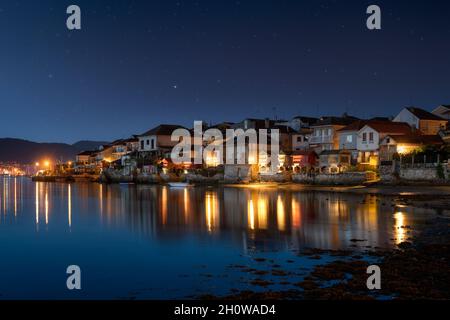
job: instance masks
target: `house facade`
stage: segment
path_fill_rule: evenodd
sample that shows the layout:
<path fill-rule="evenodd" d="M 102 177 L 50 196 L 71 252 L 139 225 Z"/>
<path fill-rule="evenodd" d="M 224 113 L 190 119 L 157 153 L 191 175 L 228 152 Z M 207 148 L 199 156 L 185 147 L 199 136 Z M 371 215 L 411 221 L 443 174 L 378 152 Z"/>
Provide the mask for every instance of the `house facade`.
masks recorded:
<path fill-rule="evenodd" d="M 403 122 L 407 123 L 412 127 L 418 130 L 425 135 L 436 135 L 441 129 L 445 129 L 448 121 L 437 115 L 429 112 L 420 108 L 414 107 L 407 107 L 402 110 L 393 120 L 395 122 Z"/>
<path fill-rule="evenodd" d="M 437 135 L 423 135 L 412 134 L 408 135 L 388 135 L 381 140 L 380 145 L 380 161 L 392 161 L 396 154 L 402 155 L 411 153 L 419 150 L 425 146 L 431 146 L 429 145 L 438 146 L 443 144 L 442 139 Z"/>
<path fill-rule="evenodd" d="M 76 155 L 76 165 L 79 166 L 85 166 L 89 164 L 91 160 L 91 157 L 94 152 L 95 151 L 84 151 Z"/>
<path fill-rule="evenodd" d="M 350 152 L 351 156 L 351 164 L 357 164 L 358 154 L 357 143 L 358 133 L 367 123 L 369 121 L 361 120 L 356 120 L 349 125 L 343 128 L 338 130 L 339 142 L 339 150 L 345 150 Z"/>
<path fill-rule="evenodd" d="M 292 134 L 292 152 L 308 150 L 310 147 L 310 139 L 313 132 L 313 130 L 309 128 L 302 128 L 296 132 Z"/>
<path fill-rule="evenodd" d="M 326 117 L 320 118 L 318 122 L 311 126 L 313 130 L 312 134 L 309 140 L 310 147 L 314 149 L 318 153 L 325 150 L 335 150 L 339 149 L 339 141 L 338 130 L 339 130 L 359 119 L 346 115 L 342 117 Z"/>
<path fill-rule="evenodd" d="M 138 136 L 138 151 L 141 156 L 145 156 L 149 155 L 160 156 L 166 155 L 171 152 L 172 148 L 177 145 L 180 141 L 172 141 L 171 138 L 173 132 L 177 129 L 187 129 L 183 127 L 178 125 L 162 124 Z"/>
<path fill-rule="evenodd" d="M 350 152 L 343 150 L 325 150 L 320 153 L 319 158 L 319 162 L 320 172 L 330 174 L 344 172 L 351 164 L 351 156 Z"/>
<path fill-rule="evenodd" d="M 318 162 L 318 155 L 313 151 L 293 151 L 291 163 L 293 172 L 297 173 L 302 172 L 308 172 L 314 169 L 316 166 Z"/>
<path fill-rule="evenodd" d="M 372 122 L 368 123 L 358 131 L 357 138 L 358 163 L 363 164 L 368 164 L 372 166 L 377 166 L 379 163 L 379 155 L 380 141 L 388 135 L 405 135 L 412 134 L 413 130 L 408 123 L 396 122 Z"/>

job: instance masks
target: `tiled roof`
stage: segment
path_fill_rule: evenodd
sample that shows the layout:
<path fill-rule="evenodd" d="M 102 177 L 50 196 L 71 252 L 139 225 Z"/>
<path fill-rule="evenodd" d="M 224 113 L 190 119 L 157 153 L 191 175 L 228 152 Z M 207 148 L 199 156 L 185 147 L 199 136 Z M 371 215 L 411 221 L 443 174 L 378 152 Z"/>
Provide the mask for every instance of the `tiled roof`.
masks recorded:
<path fill-rule="evenodd" d="M 364 127 L 368 122 L 367 120 L 359 120 L 355 121 L 345 127 L 338 130 L 339 132 L 350 131 L 358 131 Z"/>
<path fill-rule="evenodd" d="M 370 122 L 366 124 L 368 126 L 380 133 L 397 134 L 411 134 L 413 130 L 411 126 L 409 124 L 402 122 L 391 122 L 377 121 L 373 121 L 375 122 Z"/>
<path fill-rule="evenodd" d="M 400 136 L 396 136 L 390 137 L 398 143 L 411 144 L 442 144 L 443 142 L 440 136 L 436 135 L 398 135 Z"/>
<path fill-rule="evenodd" d="M 445 120 L 440 117 L 429 112 L 420 108 L 414 107 L 405 108 L 421 120 Z"/>
<path fill-rule="evenodd" d="M 78 153 L 78 156 L 89 156 L 97 152 L 95 151 L 84 151 L 80 153 Z"/>
<path fill-rule="evenodd" d="M 326 116 L 328 117 L 323 117 L 318 120 L 312 127 L 330 125 L 339 125 L 346 126 L 359 119 L 355 117 L 349 116 L 340 117 L 330 116 Z"/>
<path fill-rule="evenodd" d="M 298 116 L 294 117 L 294 119 L 298 119 L 302 121 L 304 123 L 310 124 L 311 125 L 315 123 L 319 120 L 318 118 L 303 116 Z"/>
<path fill-rule="evenodd" d="M 285 134 L 292 133 L 298 133 L 298 131 L 297 131 L 292 128 L 288 126 L 280 125 L 277 125 L 270 127 L 268 131 L 269 133 L 271 129 L 278 129 L 279 131 L 279 133 L 287 133 Z"/>
<path fill-rule="evenodd" d="M 185 129 L 185 128 L 179 125 L 162 124 L 146 132 L 139 136 L 163 135 L 172 135 L 172 132 L 177 129 L 182 128 L 180 129 Z"/>

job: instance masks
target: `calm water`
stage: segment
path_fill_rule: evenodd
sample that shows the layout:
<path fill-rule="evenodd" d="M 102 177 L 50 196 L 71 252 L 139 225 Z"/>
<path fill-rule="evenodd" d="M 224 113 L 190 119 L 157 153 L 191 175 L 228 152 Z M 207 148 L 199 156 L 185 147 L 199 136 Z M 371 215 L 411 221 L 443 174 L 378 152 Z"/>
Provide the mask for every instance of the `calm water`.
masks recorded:
<path fill-rule="evenodd" d="M 248 283 L 258 277 L 229 266 L 236 265 L 264 268 L 271 267 L 253 259 L 262 257 L 296 273 L 278 282 L 299 280 L 316 264 L 322 262 L 298 256 L 297 252 L 303 248 L 345 249 L 355 244 L 350 239 L 367 239 L 358 247 L 372 246 L 389 247 L 408 238 L 406 225 L 413 227 L 433 215 L 433 211 L 391 206 L 390 199 L 364 195 L 282 191 L 275 189 L 203 187 L 199 188 L 173 189 L 162 186 L 130 186 L 86 184 L 35 183 L 26 178 L 0 177 L 0 299 L 23 298 L 183 298 L 206 294 L 229 294 L 231 289 L 263 290 Z M 66 267 L 73 264 L 80 265 L 82 272 L 82 290 L 75 292 L 66 289 Z M 274 290 L 288 287 L 277 282 L 267 288 Z"/>

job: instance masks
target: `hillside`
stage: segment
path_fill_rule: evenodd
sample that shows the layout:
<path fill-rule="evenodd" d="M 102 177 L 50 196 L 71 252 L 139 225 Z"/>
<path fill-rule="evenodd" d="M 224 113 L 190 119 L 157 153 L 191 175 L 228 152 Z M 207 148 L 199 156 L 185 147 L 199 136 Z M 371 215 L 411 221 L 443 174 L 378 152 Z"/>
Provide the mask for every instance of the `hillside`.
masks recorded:
<path fill-rule="evenodd" d="M 0 162 L 8 162 L 31 163 L 45 159 L 66 161 L 75 159 L 76 154 L 82 151 L 96 149 L 99 145 L 106 144 L 106 142 L 86 141 L 81 141 L 74 144 L 73 145 L 61 143 L 38 143 L 21 139 L 5 138 L 0 138 Z"/>

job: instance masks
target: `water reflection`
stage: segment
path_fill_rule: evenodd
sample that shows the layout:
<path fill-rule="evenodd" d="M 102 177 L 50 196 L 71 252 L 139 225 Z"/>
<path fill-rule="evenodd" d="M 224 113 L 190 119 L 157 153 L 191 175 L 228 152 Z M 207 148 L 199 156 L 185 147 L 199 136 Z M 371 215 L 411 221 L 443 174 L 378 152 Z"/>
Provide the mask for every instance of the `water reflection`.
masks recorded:
<path fill-rule="evenodd" d="M 38 232 L 39 225 L 45 222 L 45 232 L 55 232 L 59 230 L 68 230 L 80 236 L 83 228 L 118 230 L 124 234 L 148 238 L 180 240 L 190 237 L 212 237 L 232 243 L 245 251 L 249 247 L 261 248 L 314 247 L 335 249 L 347 247 L 352 244 L 351 239 L 365 239 L 370 246 L 392 246 L 408 239 L 407 225 L 412 226 L 426 218 L 423 214 L 431 211 L 408 208 L 393 208 L 386 204 L 389 200 L 377 196 L 306 192 L 295 192 L 273 189 L 201 188 L 172 189 L 166 186 L 129 186 L 88 184 L 57 184 L 35 183 L 23 178 L 13 178 L 3 177 L 1 185 L 2 221 L 9 215 L 14 218 L 14 222 L 31 221 Z"/>
<path fill-rule="evenodd" d="M 68 184 L 68 194 L 67 198 L 68 206 L 68 220 L 69 228 L 71 228 L 72 224 L 72 201 L 71 188 L 71 184 Z M 101 193 L 100 196 L 101 198 Z"/>
<path fill-rule="evenodd" d="M 394 214 L 395 226 L 395 240 L 397 244 L 398 244 L 405 241 L 406 239 L 406 230 L 405 217 L 404 213 L 403 213 L 399 211 Z"/>
<path fill-rule="evenodd" d="M 36 225 L 38 228 L 39 222 L 39 188 L 40 184 L 38 181 L 35 185 L 35 208 L 36 216 L 35 214 L 36 220 Z"/>
<path fill-rule="evenodd" d="M 219 210 L 218 205 L 217 194 L 216 192 L 206 191 L 205 196 L 205 207 L 206 223 L 208 230 L 209 234 L 210 233 L 218 227 L 219 227 L 220 223 L 219 218 Z"/>

